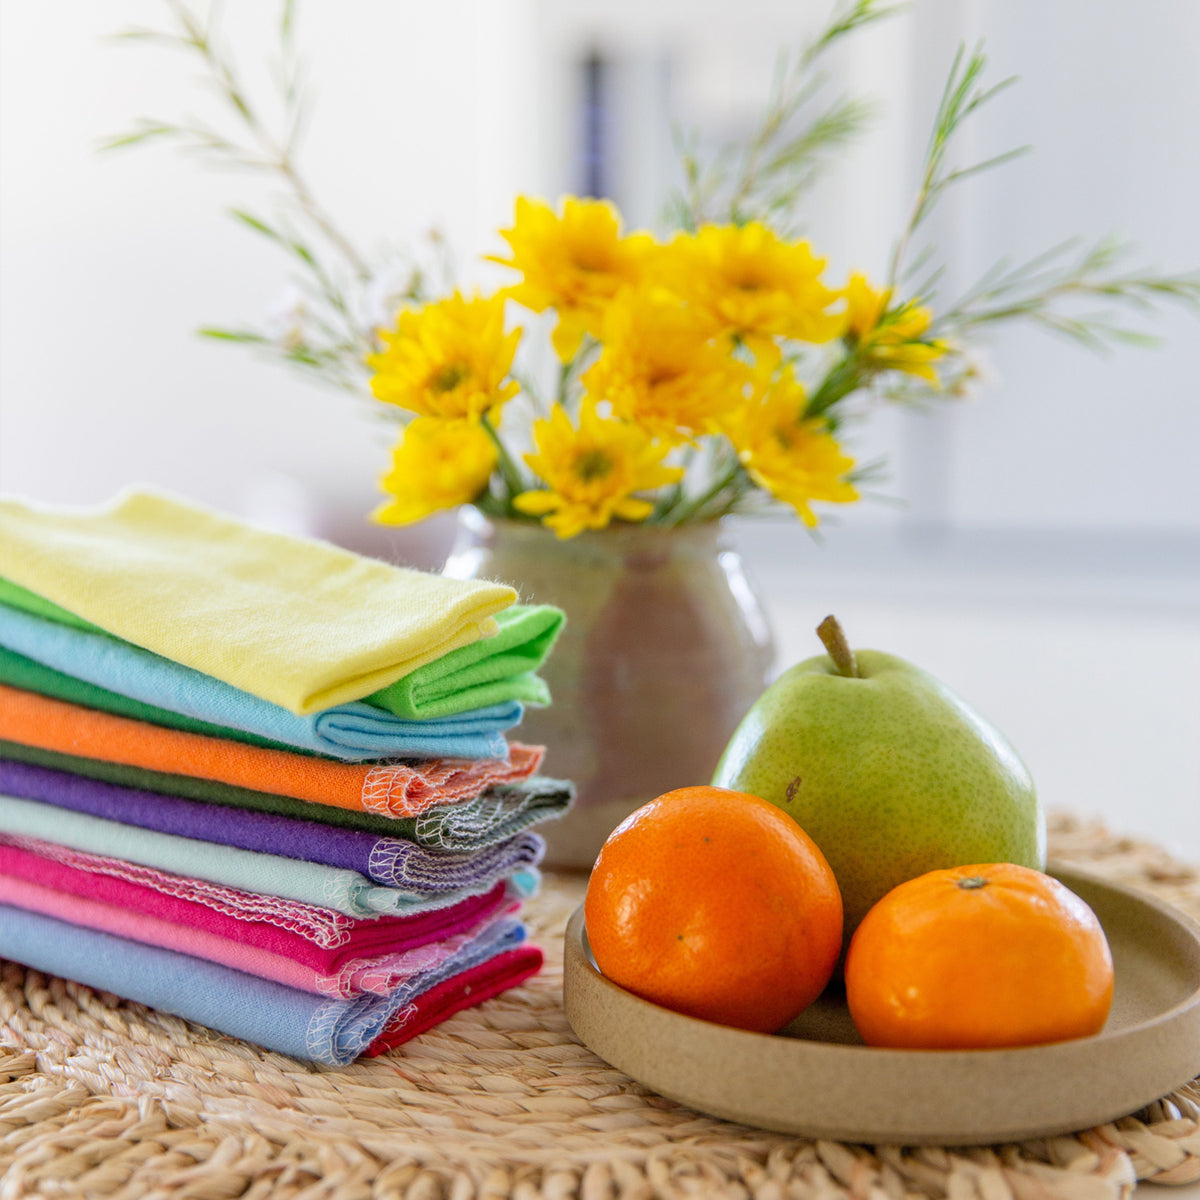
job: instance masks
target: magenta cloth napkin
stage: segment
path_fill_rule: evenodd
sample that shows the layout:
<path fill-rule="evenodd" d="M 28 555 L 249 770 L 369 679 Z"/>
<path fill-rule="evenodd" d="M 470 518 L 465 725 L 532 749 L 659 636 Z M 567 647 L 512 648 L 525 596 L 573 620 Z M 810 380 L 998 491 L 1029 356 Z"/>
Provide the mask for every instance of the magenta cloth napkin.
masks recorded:
<path fill-rule="evenodd" d="M 481 962 L 414 995 L 410 1003 L 396 1013 L 390 1023 L 363 1053 L 368 1057 L 375 1057 L 415 1037 L 460 1011 L 478 1004 L 520 984 L 539 971 L 543 963 L 543 953 L 538 946 L 526 943 Z"/>

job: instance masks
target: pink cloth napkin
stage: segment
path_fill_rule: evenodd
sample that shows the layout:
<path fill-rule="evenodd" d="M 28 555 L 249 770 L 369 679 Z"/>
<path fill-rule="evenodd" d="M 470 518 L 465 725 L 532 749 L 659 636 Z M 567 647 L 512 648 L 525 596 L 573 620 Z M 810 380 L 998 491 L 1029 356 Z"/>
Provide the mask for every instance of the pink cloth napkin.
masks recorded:
<path fill-rule="evenodd" d="M 202 899 L 172 894 L 172 885 L 193 895 L 197 881 L 31 839 L 0 839 L 0 897 L 7 896 L 6 902 L 93 928 L 200 957 L 323 995 L 349 996 L 366 991 L 384 993 L 408 975 L 441 962 L 460 949 L 492 921 L 518 909 L 519 901 L 502 880 L 484 895 L 470 897 L 451 907 L 402 918 L 354 919 L 335 912 L 205 883 Z M 281 921 L 277 905 L 286 905 L 288 922 Z M 266 915 L 262 900 L 275 901 Z M 41 891 L 19 890 L 26 884 Z"/>
<path fill-rule="evenodd" d="M 497 918 L 491 915 L 463 932 L 413 949 L 345 963 L 336 974 L 326 975 L 285 956 L 192 927 L 181 926 L 105 902 L 51 889 L 23 878 L 0 874 L 0 902 L 55 918 L 76 925 L 218 963 L 255 976 L 318 995 L 348 999 L 365 993 L 385 995 L 415 976 L 440 965 L 461 952 Z M 507 911 L 515 910 L 520 904 L 514 900 Z"/>

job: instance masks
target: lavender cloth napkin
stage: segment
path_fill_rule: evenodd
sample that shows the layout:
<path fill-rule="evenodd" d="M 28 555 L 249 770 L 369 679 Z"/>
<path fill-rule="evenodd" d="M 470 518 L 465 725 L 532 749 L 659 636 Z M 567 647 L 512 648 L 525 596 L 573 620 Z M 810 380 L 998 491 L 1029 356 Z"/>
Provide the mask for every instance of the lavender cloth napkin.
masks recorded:
<path fill-rule="evenodd" d="M 384 886 L 429 893 L 485 891 L 501 878 L 537 864 L 543 855 L 544 841 L 532 832 L 521 833 L 497 845 L 464 854 L 427 849 L 410 840 L 333 827 L 273 814 L 232 808 L 120 786 L 31 764 L 0 758 L 0 794 L 24 798 L 158 832 L 355 871 Z"/>

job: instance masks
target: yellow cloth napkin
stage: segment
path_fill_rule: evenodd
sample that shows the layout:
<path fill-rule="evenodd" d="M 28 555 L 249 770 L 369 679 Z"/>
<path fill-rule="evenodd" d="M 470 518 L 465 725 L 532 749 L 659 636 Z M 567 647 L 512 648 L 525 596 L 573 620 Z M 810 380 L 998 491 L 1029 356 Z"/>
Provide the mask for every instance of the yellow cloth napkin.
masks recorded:
<path fill-rule="evenodd" d="M 371 694 L 443 654 L 498 631 L 493 614 L 515 602 L 513 588 L 483 581 L 462 581 L 389 565 L 322 543 L 260 530 L 162 495 L 132 490 L 100 510 L 43 510 L 14 499 L 0 499 L 0 574 L 108 632 L 303 715 Z"/>

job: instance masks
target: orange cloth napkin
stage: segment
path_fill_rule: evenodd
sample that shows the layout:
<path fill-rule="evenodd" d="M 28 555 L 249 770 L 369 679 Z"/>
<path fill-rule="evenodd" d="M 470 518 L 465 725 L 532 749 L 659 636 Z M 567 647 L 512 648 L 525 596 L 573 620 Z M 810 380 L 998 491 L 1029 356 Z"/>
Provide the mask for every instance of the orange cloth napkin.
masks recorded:
<path fill-rule="evenodd" d="M 345 763 L 156 726 L 0 685 L 0 739 L 76 756 L 129 765 L 144 769 L 211 780 L 253 790 L 392 817 L 412 817 L 436 806 L 472 798 L 492 785 L 525 779 L 537 769 L 545 749 L 511 742 L 509 760 L 437 759 L 410 765 L 402 763 Z"/>

